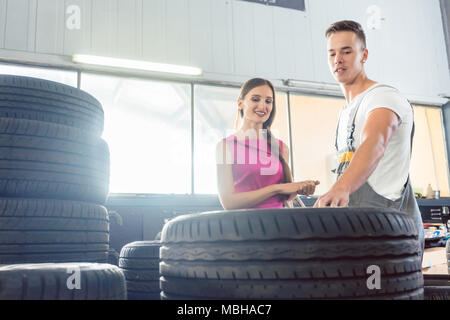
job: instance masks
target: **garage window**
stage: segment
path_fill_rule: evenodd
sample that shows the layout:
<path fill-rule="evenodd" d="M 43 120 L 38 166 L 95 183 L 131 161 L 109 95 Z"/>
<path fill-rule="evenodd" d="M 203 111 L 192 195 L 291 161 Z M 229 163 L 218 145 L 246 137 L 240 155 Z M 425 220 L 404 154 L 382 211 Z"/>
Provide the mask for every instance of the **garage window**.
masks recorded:
<path fill-rule="evenodd" d="M 293 168 L 295 180 L 317 179 L 322 182 L 317 188 L 317 195 L 323 194 L 329 190 L 335 181 L 335 175 L 330 172 L 336 165 L 334 141 L 339 110 L 345 103 L 344 99 L 291 94 L 290 99 L 290 105 L 293 157 Z M 429 183 L 433 190 L 440 190 L 441 196 L 449 196 L 449 171 L 445 148 L 445 142 L 441 109 L 436 107 L 424 106 L 414 106 L 415 132 L 410 170 L 410 174 L 412 185 L 415 191 L 424 194 Z"/>
<path fill-rule="evenodd" d="M 191 185 L 191 150 L 190 127 L 191 123 L 190 108 L 190 85 L 158 81 L 151 81 L 83 73 L 81 77 L 81 89 L 91 93 L 102 103 L 105 114 L 105 126 L 103 137 L 107 142 L 110 148 L 110 193 L 160 193 L 164 194 L 173 193 L 181 194 L 190 193 Z"/>
<path fill-rule="evenodd" d="M 343 98 L 337 98 L 291 94 L 290 97 L 290 119 L 292 135 L 293 171 L 295 181 L 310 180 L 319 180 L 321 184 L 317 186 L 316 194 L 323 194 L 329 190 L 335 181 L 335 176 L 331 171 L 335 166 L 335 153 L 334 140 L 339 111 L 345 102 Z"/>
<path fill-rule="evenodd" d="M 411 181 L 416 192 L 426 195 L 427 187 L 430 183 L 433 190 L 440 190 L 440 195 L 445 197 L 450 196 L 449 189 L 449 172 L 448 163 L 446 158 L 445 141 L 443 127 L 441 108 L 414 105 L 415 131 L 411 163 Z"/>
<path fill-rule="evenodd" d="M 77 72 L 61 70 L 47 68 L 29 67 L 13 65 L 4 64 L 0 64 L 0 74 L 6 74 L 39 78 L 47 80 L 61 83 L 75 87 L 77 87 Z"/>

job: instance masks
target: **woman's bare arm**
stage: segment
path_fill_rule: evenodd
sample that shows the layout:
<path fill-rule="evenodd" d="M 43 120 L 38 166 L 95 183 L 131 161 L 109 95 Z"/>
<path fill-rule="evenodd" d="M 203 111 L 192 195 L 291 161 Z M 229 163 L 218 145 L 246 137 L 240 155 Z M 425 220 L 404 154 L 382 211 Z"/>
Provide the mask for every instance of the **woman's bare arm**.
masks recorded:
<path fill-rule="evenodd" d="M 232 164 L 228 163 L 225 158 L 228 151 L 225 143 L 222 141 L 218 143 L 216 150 L 216 158 L 217 176 L 219 197 L 223 207 L 227 210 L 250 208 L 255 206 L 265 200 L 279 193 L 277 185 L 271 185 L 257 190 L 246 192 L 236 193 L 234 189 L 234 182 L 232 172 Z"/>
<path fill-rule="evenodd" d="M 310 189 L 314 190 L 316 183 L 313 181 L 308 181 L 287 183 L 270 185 L 256 190 L 246 192 L 236 193 L 234 187 L 234 181 L 232 173 L 232 164 L 226 161 L 227 147 L 225 143 L 222 141 L 218 143 L 216 150 L 216 158 L 217 176 L 219 197 L 222 205 L 226 210 L 251 208 L 269 198 L 278 194 L 289 195 L 297 194 L 298 191 L 302 194 L 307 194 Z M 283 157 L 289 154 L 289 149 L 284 144 Z"/>

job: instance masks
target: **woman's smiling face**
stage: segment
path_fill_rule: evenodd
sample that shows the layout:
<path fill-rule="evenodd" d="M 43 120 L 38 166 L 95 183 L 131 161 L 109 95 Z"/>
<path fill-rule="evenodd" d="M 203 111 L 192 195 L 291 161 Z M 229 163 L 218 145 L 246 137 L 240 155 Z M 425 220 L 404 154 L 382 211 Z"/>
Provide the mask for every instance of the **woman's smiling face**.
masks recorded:
<path fill-rule="evenodd" d="M 238 99 L 238 105 L 239 109 L 243 111 L 243 120 L 253 122 L 257 124 L 262 124 L 268 120 L 272 111 L 273 107 L 273 93 L 271 88 L 267 85 L 263 85 L 254 88 L 248 92 L 244 99 Z"/>

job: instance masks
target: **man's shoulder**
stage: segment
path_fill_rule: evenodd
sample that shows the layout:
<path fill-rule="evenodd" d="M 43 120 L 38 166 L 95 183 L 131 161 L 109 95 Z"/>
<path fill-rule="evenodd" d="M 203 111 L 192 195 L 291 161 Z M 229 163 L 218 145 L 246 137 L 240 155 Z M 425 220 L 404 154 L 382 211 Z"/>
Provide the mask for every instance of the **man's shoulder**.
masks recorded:
<path fill-rule="evenodd" d="M 372 89 L 366 96 L 364 100 L 366 107 L 385 107 L 410 108 L 410 104 L 406 97 L 396 88 L 392 86 L 380 83 L 377 83 Z"/>
<path fill-rule="evenodd" d="M 391 85 L 377 82 L 371 88 L 370 92 L 367 93 L 369 94 L 373 94 L 390 93 L 395 94 L 402 95 L 400 91 L 395 87 Z"/>
<path fill-rule="evenodd" d="M 392 86 L 383 84 L 378 82 L 372 89 L 364 98 L 364 100 L 362 103 L 361 108 L 365 117 L 372 111 L 379 108 L 384 108 L 389 109 L 397 114 L 402 121 L 410 122 L 408 121 L 412 116 L 412 109 L 411 105 L 404 95 L 402 95 L 398 89 Z"/>

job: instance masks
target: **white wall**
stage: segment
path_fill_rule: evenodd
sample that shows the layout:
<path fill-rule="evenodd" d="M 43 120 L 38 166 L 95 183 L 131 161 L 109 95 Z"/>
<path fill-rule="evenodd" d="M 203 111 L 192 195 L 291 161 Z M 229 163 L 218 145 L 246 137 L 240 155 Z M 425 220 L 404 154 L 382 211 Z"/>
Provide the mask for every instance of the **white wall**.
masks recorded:
<path fill-rule="evenodd" d="M 439 0 L 306 0 L 306 12 L 232 0 L 0 0 L 0 58 L 25 58 L 30 61 L 51 57 L 69 61 L 67 57 L 75 53 L 81 53 L 139 59 L 203 67 L 205 79 L 222 79 L 228 81 L 241 81 L 254 76 L 266 77 L 275 81 L 286 78 L 320 82 L 334 82 L 328 70 L 326 59 L 326 42 L 323 33 L 332 22 L 343 19 L 358 20 L 366 30 L 370 55 L 366 67 L 371 78 L 394 85 L 407 94 L 436 98 L 441 93 L 450 93 L 450 80 Z M 378 5 L 385 19 L 380 30 L 368 30 L 365 23 L 369 17 L 365 10 L 372 4 Z M 65 12 L 68 5 L 78 5 L 81 9 L 81 30 L 70 30 L 66 28 L 66 20 L 71 16 Z"/>

